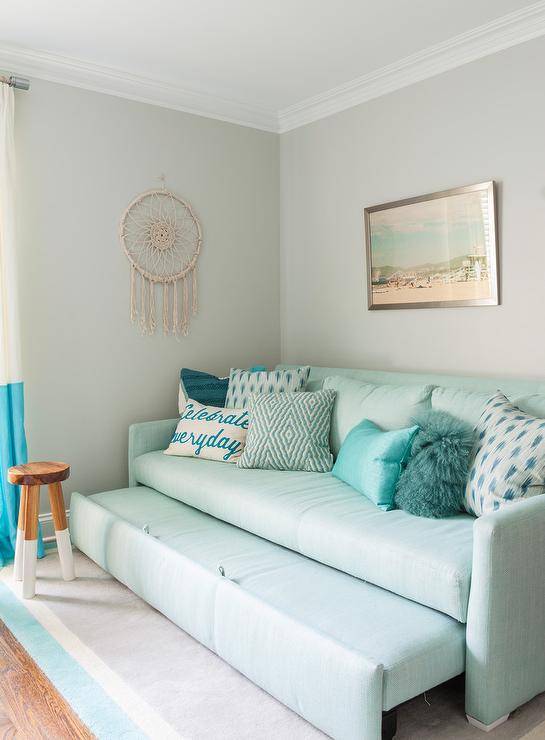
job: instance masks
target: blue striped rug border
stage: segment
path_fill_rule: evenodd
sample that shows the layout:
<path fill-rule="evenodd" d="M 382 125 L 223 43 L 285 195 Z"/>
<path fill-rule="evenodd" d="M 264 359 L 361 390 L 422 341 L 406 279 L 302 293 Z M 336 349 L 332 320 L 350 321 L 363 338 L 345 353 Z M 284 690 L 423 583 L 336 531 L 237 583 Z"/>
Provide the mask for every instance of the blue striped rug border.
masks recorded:
<path fill-rule="evenodd" d="M 9 629 L 91 732 L 100 740 L 116 740 L 121 737 L 125 740 L 145 740 L 146 736 L 129 718 L 117 704 L 108 696 L 104 690 L 47 631 L 24 606 L 11 591 L 8 586 L 0 581 L 0 617 Z"/>

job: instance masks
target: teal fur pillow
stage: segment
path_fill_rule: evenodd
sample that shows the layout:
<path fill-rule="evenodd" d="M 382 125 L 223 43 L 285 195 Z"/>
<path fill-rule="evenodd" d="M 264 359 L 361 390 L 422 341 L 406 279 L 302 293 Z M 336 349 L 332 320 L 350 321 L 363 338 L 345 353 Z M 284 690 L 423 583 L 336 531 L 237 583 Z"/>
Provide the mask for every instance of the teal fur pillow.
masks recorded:
<path fill-rule="evenodd" d="M 412 455 L 398 482 L 395 498 L 397 507 L 415 515 L 432 518 L 441 518 L 455 515 L 461 511 L 468 474 L 473 438 L 473 431 L 469 425 L 446 412 L 430 410 L 422 413 L 414 420 L 420 428 L 413 442 Z"/>

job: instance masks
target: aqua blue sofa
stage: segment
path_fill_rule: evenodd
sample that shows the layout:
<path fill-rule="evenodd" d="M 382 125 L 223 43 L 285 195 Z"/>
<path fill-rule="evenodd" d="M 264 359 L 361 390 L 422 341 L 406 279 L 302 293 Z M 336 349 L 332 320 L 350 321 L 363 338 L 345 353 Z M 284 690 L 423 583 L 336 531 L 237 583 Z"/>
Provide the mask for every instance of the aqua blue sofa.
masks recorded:
<path fill-rule="evenodd" d="M 368 740 L 394 737 L 397 705 L 465 671 L 467 716 L 476 725 L 489 730 L 507 718 L 510 712 L 545 689 L 545 495 L 476 519 L 464 514 L 445 520 L 424 520 L 401 511 L 384 512 L 331 474 L 246 470 L 222 463 L 163 455 L 177 419 L 132 425 L 129 435 L 129 488 L 86 496 L 75 492 L 71 502 L 70 529 L 75 545 L 165 615 L 282 702 L 333 738 Z M 439 408 L 475 423 L 485 401 L 498 387 L 529 412 L 545 417 L 545 383 L 522 381 L 405 374 L 331 368 L 312 368 L 309 389 L 330 386 L 337 391 L 330 442 L 335 453 L 349 429 L 365 415 L 388 429 L 405 425 L 420 408 Z"/>

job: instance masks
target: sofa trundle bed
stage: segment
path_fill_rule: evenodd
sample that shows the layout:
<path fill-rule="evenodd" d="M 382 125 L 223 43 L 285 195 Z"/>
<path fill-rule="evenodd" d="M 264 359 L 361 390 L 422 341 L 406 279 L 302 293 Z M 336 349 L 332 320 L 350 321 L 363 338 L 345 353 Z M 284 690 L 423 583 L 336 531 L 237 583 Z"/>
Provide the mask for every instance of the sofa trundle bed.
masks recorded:
<path fill-rule="evenodd" d="M 94 561 L 232 666 L 329 736 L 341 740 L 377 740 L 395 737 L 397 706 L 439 684 L 465 673 L 467 716 L 474 725 L 488 731 L 507 719 L 510 712 L 545 689 L 545 497 L 538 496 L 479 518 L 463 514 L 446 519 L 423 519 L 399 510 L 383 512 L 354 489 L 329 474 L 242 469 L 213 461 L 164 455 L 178 419 L 134 424 L 129 431 L 129 488 L 90 495 L 72 494 L 70 528 L 74 544 Z M 475 422 L 482 404 L 498 387 L 531 412 L 545 408 L 545 386 L 536 382 L 421 375 L 312 367 L 308 390 L 317 389 L 326 376 L 340 376 L 376 387 L 377 422 L 388 428 L 403 427 L 420 408 L 439 408 Z M 335 453 L 349 427 L 361 419 L 353 383 L 338 392 L 332 424 L 332 448 Z"/>

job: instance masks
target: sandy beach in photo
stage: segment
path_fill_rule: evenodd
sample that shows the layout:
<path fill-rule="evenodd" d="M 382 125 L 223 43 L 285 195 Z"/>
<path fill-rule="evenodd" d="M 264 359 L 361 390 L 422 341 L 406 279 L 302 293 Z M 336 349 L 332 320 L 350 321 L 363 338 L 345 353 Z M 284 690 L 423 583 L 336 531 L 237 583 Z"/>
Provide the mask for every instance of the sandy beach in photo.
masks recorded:
<path fill-rule="evenodd" d="M 489 281 L 469 281 L 449 284 L 438 284 L 422 287 L 403 286 L 399 287 L 385 285 L 373 286 L 373 304 L 419 303 L 445 301 L 476 300 L 491 298 Z"/>

